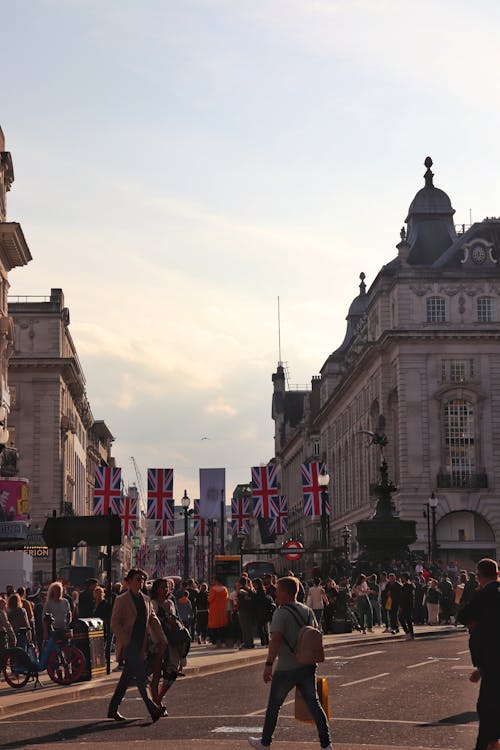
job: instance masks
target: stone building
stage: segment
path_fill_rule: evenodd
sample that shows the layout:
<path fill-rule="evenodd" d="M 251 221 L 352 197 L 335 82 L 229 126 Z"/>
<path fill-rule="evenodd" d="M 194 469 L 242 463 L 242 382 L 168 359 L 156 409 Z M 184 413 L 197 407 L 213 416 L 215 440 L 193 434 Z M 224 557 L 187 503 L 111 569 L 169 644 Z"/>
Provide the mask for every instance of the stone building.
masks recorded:
<path fill-rule="evenodd" d="M 386 452 L 390 476 L 398 488 L 395 499 L 400 518 L 416 520 L 418 538 L 412 549 L 426 556 L 429 545 L 427 522 L 423 514 L 432 491 L 439 501 L 436 510 L 437 558 L 466 565 L 487 554 L 498 556 L 500 535 L 500 339 L 498 307 L 500 294 L 500 219 L 490 218 L 457 230 L 453 220 L 454 212 L 448 195 L 433 185 L 432 162 L 428 157 L 425 184 L 412 201 L 397 246 L 397 256 L 382 267 L 368 290 L 362 273 L 359 293 L 348 310 L 346 338 L 320 368 L 320 376 L 313 377 L 310 390 L 287 390 L 284 366 L 280 363 L 274 376 L 273 417 L 275 424 L 275 456 L 281 470 L 281 484 L 290 501 L 290 531 L 312 549 L 319 540 L 319 518 L 303 518 L 300 464 L 317 457 L 325 461 L 330 475 L 330 492 L 334 506 L 330 524 L 332 547 L 343 548 L 342 529 L 348 524 L 353 534 L 352 555 L 357 555 L 355 523 L 373 515 L 375 500 L 370 493 L 370 484 L 378 480 L 378 455 L 361 431 L 376 430 L 380 413 L 384 415 L 389 443 Z"/>
<path fill-rule="evenodd" d="M 111 445 L 114 438 L 104 422 L 94 420 L 86 394 L 84 375 L 69 328 L 70 318 L 61 289 L 52 289 L 49 297 L 32 297 L 12 298 L 9 302 L 9 311 L 14 324 L 14 350 L 9 366 L 9 373 L 12 402 L 11 424 L 19 454 L 20 473 L 30 480 L 30 510 L 32 530 L 43 529 L 46 517 L 56 511 L 57 515 L 92 515 L 93 484 L 96 466 L 100 464 L 112 464 Z M 74 550 L 59 550 L 57 562 L 61 565 L 95 565 L 96 561 L 87 555 L 88 549 L 82 546 Z M 35 572 L 39 580 L 51 574 L 50 560 L 36 559 Z"/>
<path fill-rule="evenodd" d="M 3 132 L 0 127 L 0 379 L 0 424 L 3 428 L 8 418 L 8 413 L 10 409 L 10 394 L 8 380 L 8 365 L 13 345 L 13 328 L 11 319 L 8 312 L 8 295 L 9 289 L 8 272 L 17 267 L 26 265 L 32 258 L 21 227 L 18 222 L 7 221 L 7 194 L 10 190 L 14 179 L 13 163 L 10 152 L 5 151 L 5 141 Z M 10 470 L 0 473 L 8 475 L 17 474 L 15 462 L 15 437 L 11 433 L 9 443 L 12 447 L 11 456 L 12 460 Z M 2 465 L 9 452 L 4 450 L 2 458 Z M 3 436 L 7 437 L 5 430 L 1 430 Z M 1 444 L 5 446 L 5 439 Z"/>

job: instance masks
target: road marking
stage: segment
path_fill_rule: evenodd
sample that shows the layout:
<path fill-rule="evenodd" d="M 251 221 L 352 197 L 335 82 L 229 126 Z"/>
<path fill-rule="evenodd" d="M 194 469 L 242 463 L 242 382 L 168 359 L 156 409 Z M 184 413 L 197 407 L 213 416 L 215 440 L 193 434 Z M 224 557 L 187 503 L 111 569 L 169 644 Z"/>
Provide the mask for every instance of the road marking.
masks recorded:
<path fill-rule="evenodd" d="M 469 649 L 465 650 L 457 652 L 456 651 L 457 655 L 469 654 L 467 653 L 469 653 Z"/>
<path fill-rule="evenodd" d="M 351 656 L 347 656 L 344 658 L 351 660 L 362 658 L 369 656 L 386 653 L 384 650 L 376 650 L 378 651 L 373 651 L 364 653 L 362 654 Z"/>
<path fill-rule="evenodd" d="M 262 727 L 233 727 L 223 726 L 211 730 L 212 733 L 242 733 L 246 734 L 253 733 L 262 733 Z"/>
<path fill-rule="evenodd" d="M 424 665 L 428 665 L 435 662 L 435 660 L 430 659 L 426 659 L 428 660 L 422 662 L 411 665 L 409 665 L 405 668 L 410 669 L 411 669 L 419 667 Z"/>
<path fill-rule="evenodd" d="M 380 673 L 380 674 L 368 677 L 358 680 L 342 684 L 342 685 L 339 686 L 342 687 L 350 686 L 366 682 L 368 681 L 377 679 L 383 677 L 387 676 L 391 673 Z"/>

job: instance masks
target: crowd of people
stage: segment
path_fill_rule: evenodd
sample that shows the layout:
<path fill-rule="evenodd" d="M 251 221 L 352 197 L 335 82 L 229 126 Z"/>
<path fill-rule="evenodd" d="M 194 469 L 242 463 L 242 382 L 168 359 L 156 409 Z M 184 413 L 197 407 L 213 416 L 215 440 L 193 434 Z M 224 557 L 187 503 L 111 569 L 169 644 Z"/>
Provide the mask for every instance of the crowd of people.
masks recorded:
<path fill-rule="evenodd" d="M 0 630 L 6 645 L 25 648 L 29 645 L 40 653 L 48 637 L 47 615 L 57 630 L 68 630 L 77 618 L 100 617 L 104 623 L 104 635 L 115 648 L 120 677 L 108 708 L 108 717 L 117 721 L 125 720 L 118 710 L 128 686 L 135 682 L 153 721 L 167 714 L 164 696 L 183 672 L 192 641 L 214 647 L 255 648 L 255 636 L 268 651 L 264 680 L 273 682 L 263 738 L 250 738 L 254 747 L 267 747 L 266 740 L 271 737 L 288 682 L 280 683 L 279 666 L 276 679 L 269 666 L 279 655 L 278 664 L 288 664 L 292 656 L 282 652 L 279 626 L 288 634 L 284 607 L 293 607 L 325 633 L 338 632 L 343 625 L 369 634 L 376 627 L 384 627 L 384 632 L 397 633 L 402 629 L 410 640 L 414 638 L 413 624 L 463 624 L 469 629 L 472 661 L 476 668 L 470 677 L 474 681 L 482 680 L 478 709 L 481 723 L 477 750 L 499 746 L 491 743 L 491 737 L 500 731 L 496 715 L 496 700 L 500 694 L 497 672 L 490 669 L 491 642 L 498 637 L 484 621 L 500 624 L 500 594 L 496 561 L 479 562 L 477 574 L 465 570 L 445 571 L 419 563 L 411 573 L 393 567 L 393 571 L 362 572 L 323 579 L 318 574 L 308 581 L 289 575 L 281 579 L 269 574 L 252 580 L 244 573 L 231 590 L 217 577 L 210 584 L 161 578 L 149 582 L 144 571 L 133 568 L 121 584 L 114 584 L 110 598 L 95 578 L 87 580 L 81 591 L 75 589 L 70 592 L 58 580 L 31 596 L 22 586 L 16 592 L 11 585 L 0 596 Z M 304 690 L 311 692 L 308 703 L 316 719 L 322 747 L 330 747 L 324 716 L 309 688 L 311 673 L 295 665 L 297 681 L 305 679 Z"/>

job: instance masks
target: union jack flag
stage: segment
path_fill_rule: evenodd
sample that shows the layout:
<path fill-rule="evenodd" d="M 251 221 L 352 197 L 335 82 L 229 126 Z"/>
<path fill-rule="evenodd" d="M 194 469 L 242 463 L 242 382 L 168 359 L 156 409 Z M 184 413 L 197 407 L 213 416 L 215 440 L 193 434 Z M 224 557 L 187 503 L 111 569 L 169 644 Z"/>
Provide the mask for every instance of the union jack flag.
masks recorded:
<path fill-rule="evenodd" d="M 277 485 L 277 466 L 272 463 L 266 466 L 252 467 L 251 471 L 252 477 L 252 495 L 254 502 L 254 509 L 253 513 L 255 518 L 272 518 L 276 516 L 278 511 L 277 507 L 279 492 Z"/>
<path fill-rule="evenodd" d="M 285 534 L 288 530 L 288 508 L 287 497 L 281 494 L 277 505 L 278 513 L 271 521 L 269 529 L 271 533 L 275 533 L 277 535 Z"/>
<path fill-rule="evenodd" d="M 173 487 L 173 469 L 148 469 L 148 494 L 147 519 L 156 519 L 156 534 L 160 536 L 174 535 L 174 510 Z"/>
<path fill-rule="evenodd" d="M 102 466 L 104 467 L 97 467 L 95 475 L 94 498 L 94 515 L 108 515 L 110 511 L 115 515 L 119 514 L 121 495 L 121 468 Z"/>
<path fill-rule="evenodd" d="M 193 515 L 194 525 L 193 532 L 195 536 L 203 536 L 203 537 L 207 535 L 207 519 L 200 517 L 199 499 L 194 499 L 194 506 Z"/>
<path fill-rule="evenodd" d="M 122 532 L 123 536 L 132 537 L 136 533 L 137 529 L 138 516 L 137 511 L 138 502 L 137 498 L 131 498 L 127 496 L 122 499 L 120 506 L 120 516 L 122 524 Z"/>
<path fill-rule="evenodd" d="M 250 530 L 250 524 L 249 499 L 243 496 L 233 497 L 231 503 L 232 529 L 234 533 L 249 534 Z"/>
<path fill-rule="evenodd" d="M 327 487 L 322 487 L 319 483 L 319 475 L 324 472 L 325 468 L 324 464 L 319 462 L 311 462 L 301 465 L 301 469 L 304 503 L 304 515 L 309 516 L 321 516 L 323 496 L 325 500 L 325 514 L 330 516 L 330 507 Z"/>

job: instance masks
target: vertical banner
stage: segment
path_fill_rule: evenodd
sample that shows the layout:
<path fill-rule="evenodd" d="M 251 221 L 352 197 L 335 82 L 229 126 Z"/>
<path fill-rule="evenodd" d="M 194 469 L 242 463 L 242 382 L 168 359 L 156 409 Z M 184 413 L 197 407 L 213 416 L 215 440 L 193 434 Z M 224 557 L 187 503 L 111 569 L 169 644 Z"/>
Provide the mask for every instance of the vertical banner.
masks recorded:
<path fill-rule="evenodd" d="M 94 488 L 94 515 L 108 515 L 110 511 L 113 514 L 118 515 L 120 510 L 121 490 L 121 468 L 115 467 L 102 466 L 96 468 Z"/>
<path fill-rule="evenodd" d="M 199 469 L 200 485 L 199 516 L 203 519 L 215 519 L 220 520 L 221 516 L 221 503 L 225 506 L 225 468 L 212 468 L 208 469 Z"/>

